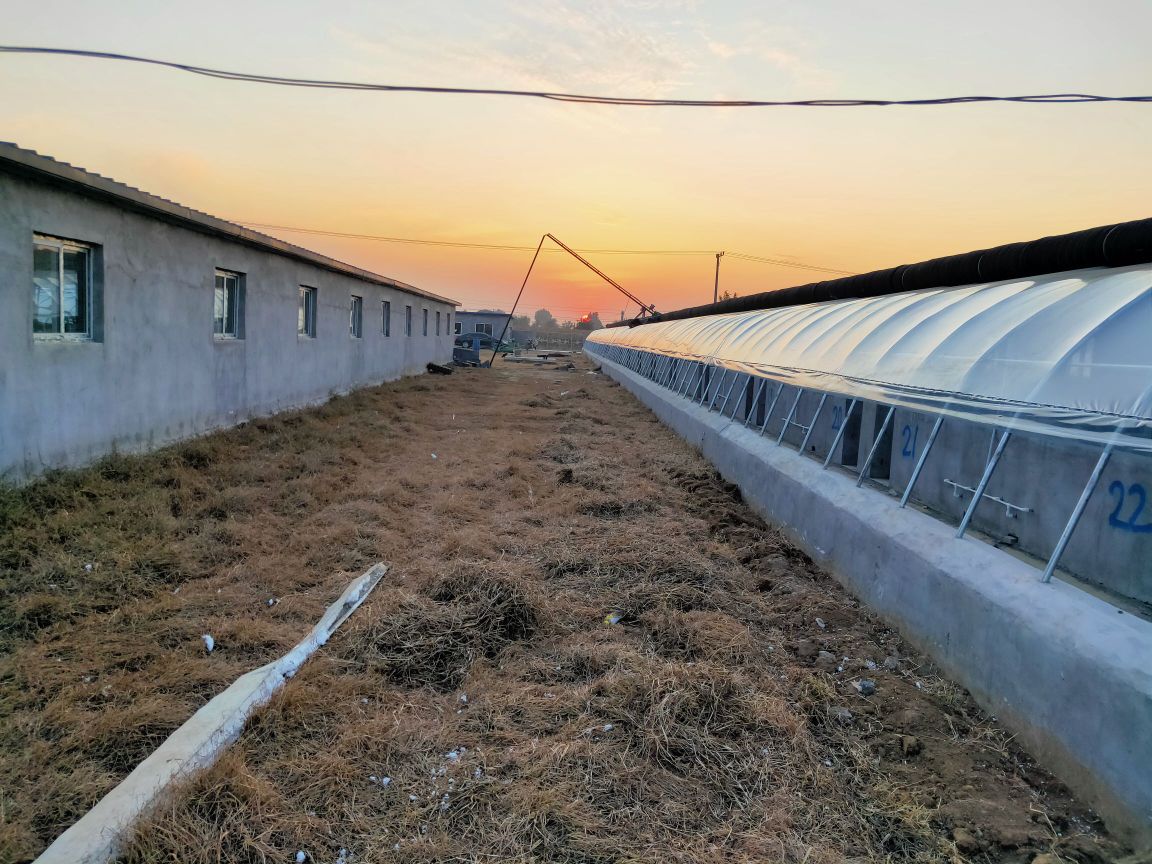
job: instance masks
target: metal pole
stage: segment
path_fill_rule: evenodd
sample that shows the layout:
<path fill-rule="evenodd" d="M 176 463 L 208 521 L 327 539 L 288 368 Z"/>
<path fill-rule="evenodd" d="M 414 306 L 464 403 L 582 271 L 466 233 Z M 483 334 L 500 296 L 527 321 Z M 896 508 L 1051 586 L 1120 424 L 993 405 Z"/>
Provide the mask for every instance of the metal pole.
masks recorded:
<path fill-rule="evenodd" d="M 707 410 L 711 411 L 714 405 L 725 380 L 728 374 L 728 370 L 723 370 L 711 398 L 708 403 Z"/>
<path fill-rule="evenodd" d="M 847 410 L 823 463 L 823 468 L 827 468 L 833 455 L 843 438 L 848 421 L 857 403 L 857 399 L 852 399 Z"/>
<path fill-rule="evenodd" d="M 545 234 L 540 240 L 513 304 L 512 310 L 504 320 L 504 324 L 499 337 L 494 344 L 492 356 L 489 363 L 489 367 L 491 367 L 498 353 L 499 347 L 503 341 L 504 336 L 513 317 L 526 285 L 536 262 L 544 241 L 549 235 Z"/>
<path fill-rule="evenodd" d="M 695 399 L 695 391 L 693 399 L 703 406 L 704 400 L 707 396 L 711 381 L 712 376 L 711 371 L 712 367 L 706 363 L 702 363 L 701 375 L 697 387 L 699 394 L 699 400 Z"/>
<path fill-rule="evenodd" d="M 725 396 L 725 399 L 721 406 L 717 409 L 722 416 L 730 401 L 732 392 L 739 378 L 740 373 L 733 370 L 733 377 Z"/>
<path fill-rule="evenodd" d="M 781 395 L 785 385 L 784 385 L 782 381 L 766 411 L 764 420 L 761 426 L 759 434 L 763 436 L 774 409 Z"/>
<path fill-rule="evenodd" d="M 982 498 L 997 464 L 1012 434 L 1009 430 L 1005 430 L 992 456 L 987 464 L 981 479 L 973 493 L 973 497 L 959 525 L 955 537 L 962 538 Z"/>
<path fill-rule="evenodd" d="M 783 425 L 776 442 L 779 446 L 783 440 L 788 429 L 797 407 L 800 400 L 806 389 L 801 386 L 798 390 L 796 397 L 784 421 Z"/>
<path fill-rule="evenodd" d="M 798 452 L 803 453 L 815 427 L 817 420 L 827 399 L 827 393 L 823 393 L 813 416 L 808 429 L 802 440 Z"/>
<path fill-rule="evenodd" d="M 751 388 L 752 384 L 752 377 L 747 375 L 747 380 L 742 388 L 741 395 L 732 405 L 732 409 L 729 415 L 730 420 L 735 420 L 735 414 L 739 406 L 741 401 L 746 401 L 746 395 Z"/>
<path fill-rule="evenodd" d="M 1042 576 L 1042 583 L 1049 583 L 1065 549 L 1110 458 L 1114 445 L 1110 442 L 1103 450 L 1073 510 L 1071 515 L 1050 556 Z"/>
<path fill-rule="evenodd" d="M 887 430 L 894 413 L 894 406 L 890 406 L 884 421 L 873 442 L 864 464 L 861 470 L 856 483 L 857 487 L 861 486 L 865 477 L 869 470 L 874 457 Z"/>
<path fill-rule="evenodd" d="M 766 385 L 767 379 L 760 378 L 757 383 L 756 388 L 754 389 L 751 407 L 744 420 L 744 426 L 747 427 L 751 418 L 754 414 L 756 405 Z"/>
<path fill-rule="evenodd" d="M 718 300 L 718 283 L 720 263 L 721 258 L 724 256 L 725 252 L 721 251 L 716 254 L 715 280 L 714 285 L 714 296 L 713 301 L 715 304 Z"/>
<path fill-rule="evenodd" d="M 684 365 L 680 371 L 676 382 L 675 391 L 678 396 L 682 396 L 687 390 L 688 382 L 695 373 L 694 361 L 686 361 Z"/>
<path fill-rule="evenodd" d="M 937 437 L 942 425 L 944 418 L 941 414 L 936 420 L 907 484 L 900 501 L 899 507 L 904 508 L 909 500 L 912 490 L 925 464 L 930 451 Z"/>

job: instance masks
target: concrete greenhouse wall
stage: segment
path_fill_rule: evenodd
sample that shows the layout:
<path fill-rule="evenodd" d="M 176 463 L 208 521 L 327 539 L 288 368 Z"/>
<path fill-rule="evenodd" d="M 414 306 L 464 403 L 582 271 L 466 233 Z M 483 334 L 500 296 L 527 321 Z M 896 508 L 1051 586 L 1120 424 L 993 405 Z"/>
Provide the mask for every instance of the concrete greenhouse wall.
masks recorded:
<path fill-rule="evenodd" d="M 138 451 L 285 409 L 319 402 L 334 394 L 423 371 L 428 361 L 450 362 L 453 342 L 449 325 L 453 305 L 149 216 L 62 187 L 0 172 L 0 478 L 18 482 L 51 467 L 82 464 L 111 451 Z M 103 321 L 100 341 L 49 341 L 33 338 L 33 236 L 38 232 L 98 246 L 95 265 Z M 213 286 L 216 267 L 244 274 L 243 339 L 215 339 L 213 333 Z M 317 289 L 316 338 L 297 335 L 299 286 Z M 353 338 L 348 331 L 351 295 L 363 297 L 362 338 Z M 382 334 L 382 304 L 391 301 L 391 336 Z M 413 336 L 405 336 L 405 306 L 413 306 Z M 422 335 L 423 309 L 428 309 L 429 335 Z"/>

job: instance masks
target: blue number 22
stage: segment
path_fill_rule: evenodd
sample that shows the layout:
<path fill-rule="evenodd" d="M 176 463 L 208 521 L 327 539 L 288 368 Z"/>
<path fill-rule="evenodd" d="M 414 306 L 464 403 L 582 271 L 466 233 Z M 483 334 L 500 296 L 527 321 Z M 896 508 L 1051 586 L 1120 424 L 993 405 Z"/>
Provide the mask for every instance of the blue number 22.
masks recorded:
<path fill-rule="evenodd" d="M 1128 486 L 1126 495 L 1124 483 L 1119 480 L 1114 480 L 1109 487 L 1109 494 L 1115 496 L 1117 500 L 1116 506 L 1109 516 L 1108 521 L 1110 526 L 1134 533 L 1152 533 L 1152 522 L 1138 525 L 1138 520 L 1142 513 L 1147 502 L 1147 493 L 1143 486 L 1137 482 Z M 1123 519 L 1120 515 L 1128 495 L 1138 500 L 1128 519 Z"/>

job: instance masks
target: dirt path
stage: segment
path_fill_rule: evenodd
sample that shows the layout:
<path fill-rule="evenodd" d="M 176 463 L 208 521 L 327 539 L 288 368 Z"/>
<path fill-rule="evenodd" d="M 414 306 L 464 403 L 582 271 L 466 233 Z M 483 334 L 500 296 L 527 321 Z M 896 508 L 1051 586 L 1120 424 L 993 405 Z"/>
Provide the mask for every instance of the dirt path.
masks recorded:
<path fill-rule="evenodd" d="M 298 850 L 321 862 L 425 861 L 1034 861 L 1111 862 L 1122 851 L 966 697 L 748 510 L 702 460 L 613 382 L 580 366 L 572 371 L 504 366 L 376 387 L 312 411 L 260 422 L 141 459 L 117 459 L 0 498 L 0 562 L 8 653 L 0 667 L 0 861 L 29 860 L 213 693 L 297 640 L 348 580 L 378 559 L 393 568 L 366 606 L 251 725 L 235 748 L 144 826 L 126 861 L 292 861 Z M 207 631 L 218 647 L 206 655 L 200 636 Z"/>

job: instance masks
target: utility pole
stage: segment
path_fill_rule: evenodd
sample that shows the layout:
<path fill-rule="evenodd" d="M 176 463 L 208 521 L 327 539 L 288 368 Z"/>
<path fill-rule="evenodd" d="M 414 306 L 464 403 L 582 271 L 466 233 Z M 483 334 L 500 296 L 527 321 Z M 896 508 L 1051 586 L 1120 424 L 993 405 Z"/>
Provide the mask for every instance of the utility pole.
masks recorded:
<path fill-rule="evenodd" d="M 720 263 L 721 258 L 726 254 L 722 251 L 716 253 L 715 281 L 714 286 L 714 296 L 713 301 L 714 303 L 718 301 L 718 286 Z"/>

